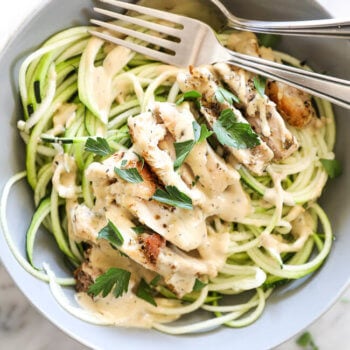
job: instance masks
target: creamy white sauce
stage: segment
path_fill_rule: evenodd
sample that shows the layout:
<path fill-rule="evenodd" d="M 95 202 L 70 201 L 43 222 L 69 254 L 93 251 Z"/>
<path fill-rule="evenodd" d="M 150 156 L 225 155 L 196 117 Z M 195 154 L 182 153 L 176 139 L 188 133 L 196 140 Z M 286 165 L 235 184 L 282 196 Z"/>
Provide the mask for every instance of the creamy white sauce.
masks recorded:
<path fill-rule="evenodd" d="M 47 131 L 46 134 L 52 135 L 55 136 L 60 134 L 64 132 L 71 124 L 74 120 L 76 113 L 77 105 L 72 103 L 64 103 L 58 108 L 53 117 L 53 128 Z"/>
<path fill-rule="evenodd" d="M 74 158 L 64 153 L 60 153 L 55 156 L 53 163 L 54 171 L 52 179 L 52 183 L 55 189 L 58 193 L 60 197 L 65 198 L 76 198 L 77 194 L 81 191 L 80 187 L 76 185 L 77 166 Z"/>
<path fill-rule="evenodd" d="M 145 301 L 137 297 L 132 290 L 142 277 L 146 280 L 150 280 L 156 276 L 156 274 L 120 254 L 110 247 L 108 243 L 101 241 L 99 245 L 92 248 L 89 257 L 89 263 L 84 265 L 84 270 L 90 274 L 94 278 L 98 277 L 101 273 L 105 272 L 111 267 L 116 267 L 131 271 L 131 279 L 129 285 L 129 290 L 120 298 L 116 298 L 111 294 L 104 298 L 98 296 L 93 298 L 85 293 L 78 293 L 76 299 L 81 306 L 102 315 L 105 320 L 114 325 L 118 326 L 150 328 L 154 322 L 169 322 L 175 320 L 177 316 L 169 316 L 156 313 L 154 307 Z"/>
<path fill-rule="evenodd" d="M 116 46 L 108 53 L 101 66 L 95 66 L 95 59 L 98 52 L 101 48 L 104 42 L 104 41 L 93 36 L 89 41 L 82 57 L 81 63 L 84 76 L 79 76 L 79 86 L 81 90 L 81 97 L 87 104 L 90 107 L 98 113 L 103 122 L 107 122 L 110 107 L 115 96 L 113 94 L 113 78 L 128 62 L 134 55 L 129 49 L 121 46 Z"/>
<path fill-rule="evenodd" d="M 289 252 L 296 252 L 300 250 L 305 244 L 307 240 L 315 231 L 315 223 L 310 214 L 306 211 L 299 215 L 296 219 L 292 221 L 292 233 L 296 240 L 292 243 L 286 243 L 282 237 L 273 235 L 266 235 L 262 237 L 262 245 L 267 249 L 269 249 L 278 253 Z"/>

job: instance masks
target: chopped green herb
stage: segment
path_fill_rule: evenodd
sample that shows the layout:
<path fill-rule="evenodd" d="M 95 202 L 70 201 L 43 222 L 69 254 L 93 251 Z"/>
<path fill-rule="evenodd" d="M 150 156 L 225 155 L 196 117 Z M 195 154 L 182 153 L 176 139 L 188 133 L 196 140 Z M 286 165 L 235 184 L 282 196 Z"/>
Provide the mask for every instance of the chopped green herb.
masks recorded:
<path fill-rule="evenodd" d="M 156 286 L 160 281 L 162 277 L 162 276 L 158 274 L 158 275 L 153 278 L 150 283 L 150 286 Z"/>
<path fill-rule="evenodd" d="M 133 152 L 137 157 L 139 161 L 140 163 L 141 161 L 141 170 L 143 169 L 145 162 L 144 158 L 142 156 L 135 152 Z"/>
<path fill-rule="evenodd" d="M 234 95 L 234 94 L 222 87 L 218 87 L 215 93 L 216 100 L 220 103 L 224 103 L 225 101 L 230 104 L 237 103 L 239 103 L 239 101 L 238 97 Z"/>
<path fill-rule="evenodd" d="M 331 179 L 332 179 L 338 176 L 342 173 L 342 169 L 341 164 L 340 162 L 334 159 L 330 160 L 331 159 L 320 159 L 320 161 L 322 164 L 325 170 Z"/>
<path fill-rule="evenodd" d="M 196 279 L 195 282 L 193 289 L 193 291 L 198 292 L 202 290 L 207 284 L 203 282 L 198 279 Z"/>
<path fill-rule="evenodd" d="M 213 132 L 208 130 L 207 126 L 204 124 L 199 125 L 195 120 L 192 124 L 194 133 L 195 141 L 196 143 L 200 143 L 205 140 L 213 134 Z"/>
<path fill-rule="evenodd" d="M 262 97 L 264 97 L 265 93 L 266 82 L 266 78 L 261 76 L 255 76 L 253 80 L 254 84 L 255 87 L 258 92 L 261 96 Z"/>
<path fill-rule="evenodd" d="M 155 306 L 157 306 L 156 302 L 153 297 L 152 294 L 152 289 L 142 277 L 136 292 L 137 297 L 138 297 Z"/>
<path fill-rule="evenodd" d="M 94 153 L 97 155 L 103 156 L 107 156 L 113 153 L 106 139 L 105 139 L 101 137 L 93 138 L 89 137 L 86 142 L 85 145 L 85 150 L 89 152 Z"/>
<path fill-rule="evenodd" d="M 114 170 L 117 175 L 124 180 L 130 183 L 139 183 L 143 182 L 143 179 L 140 174 L 136 168 L 133 168 L 123 169 L 115 167 Z"/>
<path fill-rule="evenodd" d="M 121 163 L 121 167 L 124 168 L 127 164 L 128 161 L 125 159 L 123 159 Z"/>
<path fill-rule="evenodd" d="M 276 47 L 279 43 L 281 40 L 281 36 L 279 35 L 272 34 L 258 33 L 257 35 L 260 47 L 261 46 L 273 48 L 277 48 Z"/>
<path fill-rule="evenodd" d="M 136 227 L 132 227 L 132 230 L 137 234 L 141 234 L 146 232 L 147 230 L 148 229 L 144 226 L 134 226 Z"/>
<path fill-rule="evenodd" d="M 219 142 L 223 145 L 227 145 L 234 148 L 239 149 L 243 149 L 256 147 L 260 144 L 260 140 L 257 134 L 251 128 L 250 124 L 246 123 L 242 123 L 238 122 L 236 117 L 234 113 L 231 109 L 226 109 L 221 112 L 219 119 L 214 123 L 213 128 Z"/>
<path fill-rule="evenodd" d="M 298 338 L 296 342 L 300 347 L 305 348 L 312 350 L 318 350 L 318 348 L 314 342 L 314 341 L 310 333 L 309 332 L 305 332 Z"/>
<path fill-rule="evenodd" d="M 106 297 L 113 289 L 113 295 L 117 298 L 119 297 L 128 290 L 129 282 L 131 274 L 130 272 L 122 269 L 116 268 L 110 268 L 107 272 L 99 276 L 94 283 L 90 286 L 88 290 L 88 294 L 96 296 L 102 293 L 102 297 Z"/>
<path fill-rule="evenodd" d="M 193 209 L 192 201 L 190 197 L 180 191 L 174 186 L 165 186 L 165 190 L 159 189 L 158 188 L 152 197 L 152 199 L 162 203 L 181 208 L 191 210 Z"/>
<path fill-rule="evenodd" d="M 108 224 L 101 230 L 99 231 L 98 236 L 99 239 L 105 239 L 110 242 L 113 246 L 119 247 L 120 246 L 124 243 L 124 239 L 118 228 L 116 227 L 112 221 L 108 220 Z"/>
<path fill-rule="evenodd" d="M 174 169 L 177 170 L 183 163 L 195 144 L 194 140 L 186 140 L 188 141 L 180 142 L 175 142 L 174 144 L 176 156 L 176 159 L 174 163 Z"/>
<path fill-rule="evenodd" d="M 194 135 L 194 140 L 189 140 L 182 142 L 175 142 L 174 144 L 176 156 L 176 159 L 174 163 L 174 169 L 177 170 L 183 163 L 188 155 L 191 151 L 195 144 L 203 141 L 207 138 L 212 135 L 213 132 L 208 130 L 205 124 L 200 125 L 195 121 L 194 120 L 192 124 Z"/>
<path fill-rule="evenodd" d="M 190 90 L 192 91 L 188 91 L 182 94 L 176 102 L 176 105 L 179 105 L 186 101 L 195 101 L 202 97 L 202 94 L 199 92 L 195 90 Z"/>

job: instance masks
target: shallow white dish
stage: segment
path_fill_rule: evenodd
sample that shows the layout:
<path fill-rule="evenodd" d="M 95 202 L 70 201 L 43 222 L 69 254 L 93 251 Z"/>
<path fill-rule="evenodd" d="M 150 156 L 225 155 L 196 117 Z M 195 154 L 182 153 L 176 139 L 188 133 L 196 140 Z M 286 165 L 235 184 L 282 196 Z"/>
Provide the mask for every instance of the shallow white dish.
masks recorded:
<path fill-rule="evenodd" d="M 349 112 L 341 109 L 336 109 L 338 125 L 338 138 L 337 157 L 343 164 L 344 170 L 342 176 L 328 184 L 321 201 L 331 220 L 336 238 L 330 257 L 320 271 L 303 283 L 297 282 L 276 290 L 270 299 L 263 315 L 257 322 L 247 328 L 239 329 L 222 328 L 205 334 L 181 336 L 168 336 L 155 331 L 92 326 L 82 322 L 69 315 L 57 305 L 46 284 L 37 280 L 25 272 L 12 256 L 2 235 L 0 235 L 0 253 L 2 261 L 20 288 L 33 304 L 55 324 L 78 340 L 92 348 L 111 349 L 117 346 L 125 349 L 146 348 L 188 349 L 192 348 L 211 349 L 221 344 L 229 345 L 242 349 L 266 349 L 277 345 L 292 336 L 312 322 L 331 305 L 347 285 L 350 275 L 348 267 L 350 262 L 350 219 L 347 215 L 350 205 L 348 180 L 350 169 L 347 160 L 346 151 L 350 145 L 348 135 L 350 131 Z M 50 35 L 66 27 L 87 22 L 91 14 L 92 1 L 83 0 L 52 0 L 18 31 L 17 35 L 8 46 L 0 59 L 1 68 L 0 79 L 2 90 L 0 96 L 0 107 L 3 123 L 0 134 L 4 147 L 1 157 L 2 171 L 0 177 L 1 187 L 12 174 L 24 169 L 24 147 L 18 136 L 15 124 L 21 113 L 17 85 L 18 67 L 23 58 Z M 350 45 L 346 41 L 284 38 L 280 48 L 306 61 L 316 69 L 345 78 L 350 78 L 347 58 L 350 54 Z M 297 7 L 294 0 L 272 0 L 263 2 L 251 0 L 234 0 L 232 7 L 238 15 L 268 19 L 315 18 L 327 15 L 312 1 L 299 2 Z M 25 232 L 33 210 L 30 191 L 25 183 L 21 183 L 12 194 L 8 212 L 9 224 L 15 242 L 24 256 Z M 53 256 L 52 251 L 57 251 L 49 236 L 43 235 L 39 238 L 36 261 L 48 260 L 58 274 L 67 273 L 59 253 Z"/>

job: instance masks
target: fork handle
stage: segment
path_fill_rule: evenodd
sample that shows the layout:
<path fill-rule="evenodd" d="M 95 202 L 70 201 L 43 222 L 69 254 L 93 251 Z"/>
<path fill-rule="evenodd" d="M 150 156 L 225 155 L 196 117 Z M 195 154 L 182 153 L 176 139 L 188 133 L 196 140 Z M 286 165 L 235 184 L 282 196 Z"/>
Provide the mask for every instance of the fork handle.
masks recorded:
<path fill-rule="evenodd" d="M 305 36 L 331 37 L 344 38 L 342 39 L 350 38 L 350 18 L 336 19 L 309 20 L 305 21 L 261 21 L 249 20 L 237 18 L 230 14 L 228 20 L 229 27 L 230 26 L 237 29 L 263 33 L 288 35 Z"/>
<path fill-rule="evenodd" d="M 229 63 L 265 77 L 283 82 L 305 91 L 315 96 L 328 100 L 333 103 L 345 108 L 350 109 L 350 81 L 324 75 L 297 68 L 280 64 L 260 58 L 237 53 L 229 50 L 227 50 L 231 57 L 231 59 L 226 63 Z"/>

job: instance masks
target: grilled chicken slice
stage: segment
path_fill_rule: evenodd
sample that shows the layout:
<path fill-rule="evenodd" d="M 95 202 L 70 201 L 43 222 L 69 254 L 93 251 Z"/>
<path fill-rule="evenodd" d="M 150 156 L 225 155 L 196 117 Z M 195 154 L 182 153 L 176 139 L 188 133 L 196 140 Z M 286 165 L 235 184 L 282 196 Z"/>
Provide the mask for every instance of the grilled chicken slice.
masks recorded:
<path fill-rule="evenodd" d="M 240 111 L 227 102 L 221 103 L 218 102 L 215 96 L 217 90 L 219 86 L 215 76 L 213 74 L 207 67 L 201 66 L 203 67 L 193 68 L 187 73 L 181 71 L 178 75 L 177 80 L 182 91 L 198 90 L 202 94 L 201 107 L 201 112 L 205 117 L 211 128 L 219 116 L 221 111 L 225 109 L 232 109 L 237 118 L 238 121 L 242 123 L 249 123 L 242 115 Z M 243 149 L 236 149 L 232 147 L 226 147 L 227 150 L 236 158 L 238 162 L 244 165 L 253 172 L 257 174 L 262 174 L 264 170 L 273 157 L 273 153 L 263 140 L 260 145 L 253 148 Z"/>
<path fill-rule="evenodd" d="M 213 66 L 217 73 L 235 95 L 237 95 L 244 110 L 246 118 L 253 128 L 272 150 L 276 160 L 284 159 L 288 157 L 297 150 L 298 146 L 296 139 L 288 129 L 282 117 L 277 111 L 275 103 L 270 100 L 266 95 L 261 96 L 254 85 L 254 74 L 239 68 L 223 63 L 219 63 Z"/>
<path fill-rule="evenodd" d="M 280 82 L 274 81 L 269 81 L 267 84 L 266 92 L 272 101 L 276 103 L 279 111 L 285 120 L 291 125 L 298 128 L 302 128 L 306 126 L 310 123 L 312 119 L 316 117 L 316 114 L 311 102 L 310 95 L 293 87 L 287 85 Z"/>
<path fill-rule="evenodd" d="M 291 125 L 298 128 L 302 128 L 309 124 L 316 114 L 311 102 L 311 96 L 304 92 L 280 82 L 269 81 L 267 85 L 266 94 L 277 104 L 277 109 L 284 119 Z M 259 47 L 257 38 L 255 34 L 250 32 L 235 32 L 230 35 L 227 43 L 227 47 L 232 50 L 245 54 L 257 57 L 261 57 L 268 60 L 275 61 L 272 49 L 263 47 Z"/>
<path fill-rule="evenodd" d="M 194 204 L 204 201 L 200 192 L 196 189 L 190 189 L 180 176 L 174 169 L 174 159 L 170 156 L 174 153 L 173 142 L 168 142 L 167 130 L 164 124 L 157 121 L 156 117 L 150 112 L 146 112 L 135 117 L 129 118 L 128 123 L 131 136 L 132 137 L 134 150 L 143 157 L 152 170 L 164 185 L 169 185 L 174 186 L 191 198 Z"/>
<path fill-rule="evenodd" d="M 206 140 L 196 144 L 185 160 L 185 165 L 189 166 L 190 172 L 195 175 L 189 178 L 192 183 L 196 176 L 198 180 L 196 185 L 206 196 L 206 201 L 199 205 L 204 212 L 206 216 L 217 215 L 222 219 L 228 221 L 234 221 L 247 215 L 251 210 L 249 199 L 239 183 L 240 176 L 236 170 L 225 162 L 219 155 L 215 153 Z M 188 103 L 184 103 L 179 106 L 168 103 L 155 103 L 153 107 L 153 111 L 158 118 L 162 120 L 167 128 L 174 138 L 176 142 L 182 142 L 195 139 L 192 124 L 195 120 Z M 240 208 L 243 210 L 231 210 L 238 207 L 234 201 L 240 201 Z"/>
<path fill-rule="evenodd" d="M 122 160 L 128 159 L 132 162 L 137 161 L 137 157 L 131 150 L 126 153 L 121 152 L 109 158 L 102 163 L 92 163 L 86 171 L 85 176 L 92 183 L 92 187 L 96 198 L 96 207 L 102 210 L 112 203 L 116 203 L 121 207 L 129 211 L 138 221 L 147 226 L 181 249 L 188 251 L 195 249 L 205 240 L 207 233 L 205 219 L 200 208 L 195 206 L 192 210 L 188 210 L 163 204 L 151 199 L 156 189 L 155 179 L 151 174 L 147 166 L 143 166 L 142 171 L 140 171 L 143 181 L 139 183 L 131 183 L 119 178 L 113 169 L 120 166 Z M 191 233 L 187 233 L 190 229 Z"/>
<path fill-rule="evenodd" d="M 196 258 L 185 253 L 174 246 L 167 246 L 165 238 L 148 228 L 145 233 L 138 235 L 133 230 L 134 225 L 133 217 L 128 210 L 122 208 L 115 203 L 106 204 L 103 209 L 92 208 L 92 210 L 83 205 L 76 203 L 70 207 L 69 213 L 74 217 L 71 225 L 70 230 L 74 237 L 81 237 L 82 240 L 91 242 L 92 246 L 104 245 L 103 240 L 98 239 L 98 233 L 107 223 L 107 219 L 112 221 L 117 227 L 124 241 L 118 249 L 132 260 L 147 269 L 158 273 L 163 276 L 166 283 L 172 286 L 175 292 L 180 296 L 192 291 L 195 280 L 198 276 L 202 276 L 207 275 L 212 277 L 216 275 L 219 268 L 223 265 L 226 258 L 226 249 L 228 242 L 228 235 L 224 234 L 220 236 L 221 242 L 213 248 L 218 250 L 210 253 L 216 256 L 212 259 L 202 259 L 200 254 Z M 203 247 L 214 243 L 210 239 Z M 185 232 L 190 236 L 192 232 Z M 192 229 L 187 227 L 187 231 Z M 203 255 L 207 252 L 203 250 Z"/>

